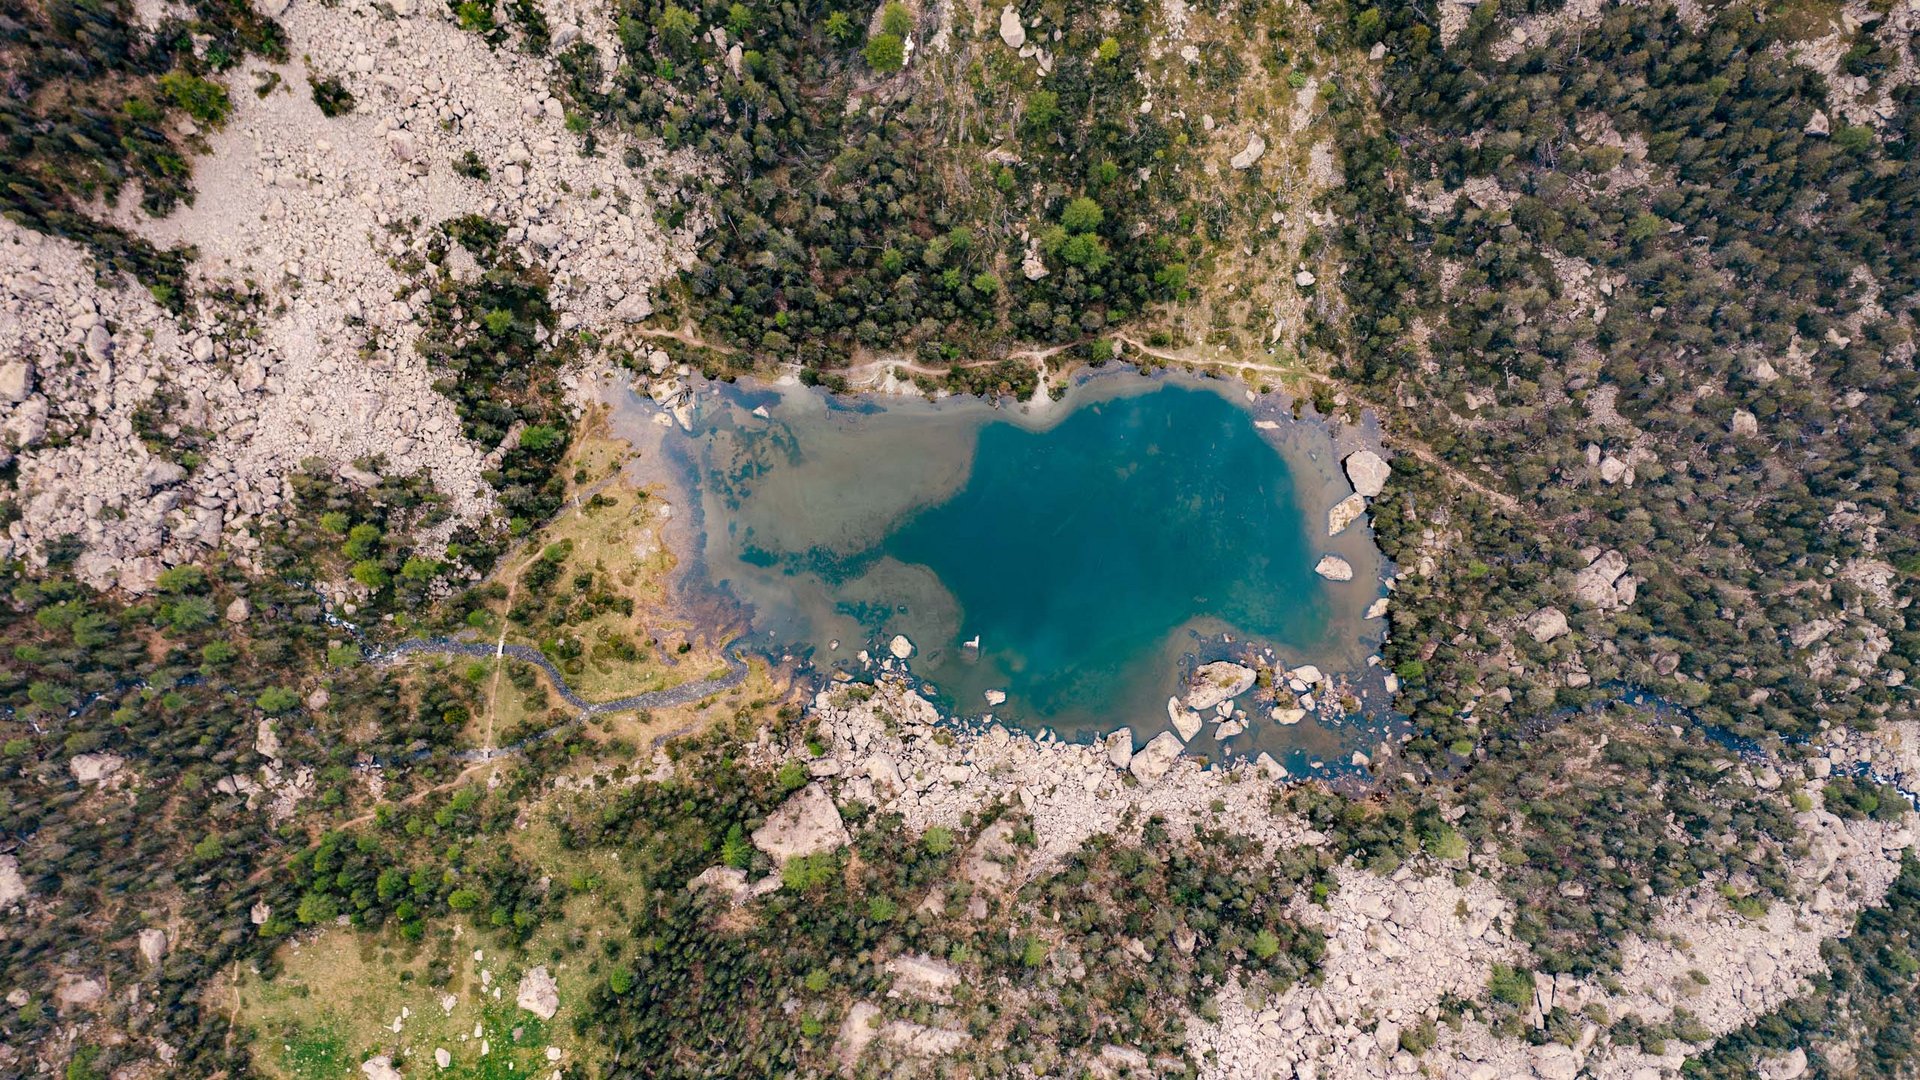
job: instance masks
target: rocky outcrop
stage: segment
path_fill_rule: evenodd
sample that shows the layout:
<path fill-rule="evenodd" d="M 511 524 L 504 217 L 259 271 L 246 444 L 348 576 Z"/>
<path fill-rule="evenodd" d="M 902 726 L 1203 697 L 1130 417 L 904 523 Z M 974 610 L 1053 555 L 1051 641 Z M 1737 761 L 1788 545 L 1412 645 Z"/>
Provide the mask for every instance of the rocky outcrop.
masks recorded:
<path fill-rule="evenodd" d="M 782 864 L 791 859 L 834 850 L 849 843 L 850 839 L 832 796 L 821 783 L 812 783 L 798 791 L 770 815 L 765 823 L 752 833 L 754 845 Z"/>
<path fill-rule="evenodd" d="M 879 1008 L 871 1002 L 857 1002 L 851 1006 L 839 1029 L 835 1050 L 842 1072 L 851 1074 L 859 1060 L 878 1035 L 882 1014 Z"/>
<path fill-rule="evenodd" d="M 5 910 L 26 899 L 30 893 L 20 871 L 17 856 L 10 854 L 0 855 L 0 910 Z"/>
<path fill-rule="evenodd" d="M 109 753 L 88 753 L 77 755 L 69 761 L 69 769 L 75 780 L 83 784 L 102 784 L 120 771 L 124 765 L 124 759 L 117 755 Z"/>
<path fill-rule="evenodd" d="M 361 1071 L 367 1080 L 406 1080 L 400 1070 L 393 1065 L 390 1055 L 379 1055 L 361 1064 Z"/>
<path fill-rule="evenodd" d="M 525 972 L 518 985 L 515 1004 L 519 1007 L 545 1020 L 551 1020 L 556 1013 L 560 1003 L 556 985 L 546 967 L 542 965 Z"/>
<path fill-rule="evenodd" d="M 910 954 L 895 957 L 886 962 L 885 970 L 896 978 L 895 987 L 923 1000 L 944 1001 L 961 982 L 960 974 L 950 965 L 924 954 Z"/>
<path fill-rule="evenodd" d="M 1576 598 L 1585 605 L 1609 611 L 1622 609 L 1630 605 L 1637 595 L 1637 579 L 1627 572 L 1629 567 L 1627 559 L 1618 550 L 1609 550 L 1594 557 L 1587 566 L 1576 574 L 1573 592 Z"/>
<path fill-rule="evenodd" d="M 163 248 L 197 248 L 189 273 L 196 297 L 213 298 L 228 288 L 258 297 L 241 311 L 203 300 L 181 319 L 130 280 L 103 288 L 84 249 L 0 221 L 0 424 L 18 457 L 17 508 L 0 553 L 40 568 L 53 541 L 76 536 L 86 548 L 73 569 L 90 586 L 142 590 L 167 566 L 203 558 L 211 545 L 230 547 L 243 567 L 257 566 L 261 530 L 286 512 L 293 477 L 310 458 L 333 469 L 384 456 L 383 476 L 426 473 L 453 513 L 426 544 L 493 515 L 484 448 L 468 444 L 459 418 L 415 346 L 432 297 L 419 268 L 444 219 L 476 213 L 506 226 L 504 248 L 548 274 L 562 331 L 601 326 L 688 262 L 704 213 L 669 233 L 654 215 L 655 177 L 674 183 L 702 167 L 696 159 L 619 133 L 598 133 L 603 152 L 585 155 L 549 85 L 550 63 L 490 45 L 410 2 L 285 5 L 286 67 L 253 61 L 232 73 L 232 85 L 304 86 L 308 76 L 339 78 L 358 102 L 351 115 L 324 118 L 306 93 L 234 94 L 228 123 L 204 134 L 210 152 L 193 163 L 198 198 L 162 219 L 143 218 L 130 198 L 108 212 L 117 224 Z M 492 172 L 490 183 L 453 173 L 449 165 L 470 153 Z M 167 449 L 199 440 L 190 470 Z"/>

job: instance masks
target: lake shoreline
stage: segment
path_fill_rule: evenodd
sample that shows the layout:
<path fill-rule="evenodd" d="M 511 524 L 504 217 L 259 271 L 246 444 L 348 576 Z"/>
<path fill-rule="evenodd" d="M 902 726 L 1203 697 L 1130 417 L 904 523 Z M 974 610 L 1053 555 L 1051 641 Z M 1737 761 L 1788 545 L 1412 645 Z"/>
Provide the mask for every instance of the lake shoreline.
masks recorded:
<path fill-rule="evenodd" d="M 1337 537 L 1325 537 L 1326 512 L 1353 492 L 1340 462 L 1357 449 L 1381 451 L 1379 425 L 1369 413 L 1357 426 L 1319 415 L 1283 391 L 1257 394 L 1238 378 L 1204 377 L 1163 369 L 1144 372 L 1128 363 L 1074 372 L 1061 400 L 987 402 L 971 395 L 888 394 L 863 391 L 832 395 L 801 387 L 793 376 L 720 385 L 691 375 L 666 402 L 646 397 L 629 378 L 607 379 L 597 396 L 608 408 L 609 424 L 636 449 L 629 473 L 638 484 L 664 487 L 675 510 L 661 534 L 677 555 L 670 588 L 675 604 L 734 628 L 754 626 L 753 607 L 716 586 L 704 558 L 705 517 L 697 473 L 673 440 L 684 439 L 706 410 L 731 397 L 763 419 L 786 404 L 814 399 L 820 408 L 856 415 L 895 409 L 931 416 L 986 415 L 1030 432 L 1048 431 L 1088 405 L 1154 392 L 1169 385 L 1211 392 L 1248 413 L 1261 439 L 1279 454 L 1287 467 L 1314 557 L 1334 553 L 1353 565 L 1353 580 L 1324 586 L 1336 600 L 1325 637 L 1330 649 L 1311 660 L 1353 691 L 1361 706 L 1352 716 L 1329 715 L 1284 730 L 1263 716 L 1252 717 L 1251 728 L 1274 737 L 1216 745 L 1207 734 L 1192 739 L 1188 753 L 1214 761 L 1250 760 L 1266 750 L 1293 752 L 1288 771 L 1345 772 L 1352 749 L 1370 756 L 1399 733 L 1378 648 L 1386 633 L 1385 619 L 1366 616 L 1387 593 L 1391 567 L 1374 545 L 1367 520 L 1357 521 Z M 787 671 L 796 688 L 901 674 L 917 678 L 911 661 L 895 663 L 879 636 L 864 642 L 843 642 L 839 659 L 752 640 L 744 645 Z M 1200 664 L 1216 659 L 1263 660 L 1285 669 L 1309 661 L 1288 651 L 1256 653 L 1237 635 L 1189 631 L 1180 632 L 1174 661 L 1182 681 Z M 955 701 L 942 710 L 957 727 L 991 727 L 993 713 Z M 1108 727 L 1133 727 L 1140 744 L 1157 732 L 1138 718 L 1126 718 Z M 1011 722 L 1038 738 L 1059 737 L 1049 725 Z M 1090 742 L 1100 735 L 1082 730 L 1075 741 Z M 1324 737 L 1308 737 L 1317 722 Z"/>

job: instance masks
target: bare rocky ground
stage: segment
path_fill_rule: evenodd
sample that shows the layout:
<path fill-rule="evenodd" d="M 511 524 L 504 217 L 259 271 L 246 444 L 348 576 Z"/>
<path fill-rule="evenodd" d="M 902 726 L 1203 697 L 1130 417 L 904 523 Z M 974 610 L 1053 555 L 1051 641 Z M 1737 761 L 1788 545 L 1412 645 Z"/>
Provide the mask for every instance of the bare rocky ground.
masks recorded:
<path fill-rule="evenodd" d="M 602 138 L 590 157 L 547 88 L 551 64 L 459 30 L 439 6 L 297 3 L 279 14 L 294 62 L 274 69 L 254 62 L 231 79 L 232 116 L 206 139 L 210 152 L 196 161 L 197 201 L 160 220 L 116 210 L 120 223 L 164 246 L 193 246 L 194 313 L 177 320 L 139 287 L 100 288 L 88 257 L 75 246 L 0 222 L 0 430 L 18 461 L 20 520 L 9 526 L 8 552 L 43 566 L 49 543 L 73 535 L 85 545 L 76 569 L 90 584 L 144 591 L 161 570 L 224 544 L 243 560 L 257 547 L 256 530 L 286 505 L 290 472 L 316 457 L 363 484 L 371 477 L 352 465 L 383 455 L 386 474 L 427 473 L 454 510 L 442 531 L 488 518 L 494 503 L 482 476 L 493 448 L 471 445 L 414 346 L 427 295 L 413 268 L 442 221 L 476 213 L 503 224 L 525 261 L 549 270 L 563 332 L 645 317 L 652 288 L 684 265 L 701 220 L 670 232 L 655 221 L 655 204 L 698 164 L 616 136 Z M 356 98 L 353 113 L 328 119 L 310 97 L 308 77 L 339 79 Z M 210 448 L 193 461 L 168 449 L 187 431 L 204 432 Z M 454 170 L 462 159 L 485 166 L 486 180 Z M 580 27 L 557 25 L 556 42 L 579 39 Z"/>
<path fill-rule="evenodd" d="M 1299 985 L 1269 1000 L 1236 982 L 1219 995 L 1219 1020 L 1188 1019 L 1188 1042 L 1206 1077 L 1322 1078 L 1430 1075 L 1488 1080 L 1513 1077 L 1570 1080 L 1577 1075 L 1642 1080 L 1676 1076 L 1691 1047 L 1672 1040 L 1659 1057 L 1609 1042 L 1600 1023 L 1588 1023 L 1574 1046 L 1501 1037 L 1472 1019 L 1456 1029 L 1440 1024 L 1438 1043 L 1419 1057 L 1400 1049 L 1399 1032 L 1437 1015 L 1443 995 L 1482 996 L 1496 963 L 1527 964 L 1527 947 L 1511 935 L 1514 909 L 1496 887 L 1502 866 L 1490 850 L 1449 863 L 1408 864 L 1388 878 L 1348 865 L 1325 907 L 1297 900 L 1293 917 L 1326 933 L 1328 946 L 1321 986 Z M 1272 810 L 1275 779 L 1256 764 L 1208 771 L 1187 757 L 1171 757 L 1142 772 L 1125 736 L 1092 747 L 1039 740 L 992 727 L 983 734 L 956 734 L 939 724 L 938 710 L 902 681 L 884 677 L 875 693 L 841 687 L 817 695 L 812 714 L 830 749 L 821 756 L 767 742 L 754 751 L 766 766 L 802 759 L 818 780 L 796 798 L 791 827 L 755 841 L 786 854 L 828 850 L 845 840 L 837 814 L 823 811 L 828 793 L 900 814 L 912 830 L 960 826 L 965 816 L 1000 804 L 1022 810 L 1036 843 L 1017 854 L 987 828 L 968 862 L 968 876 L 1011 889 L 1054 869 L 1089 837 L 1106 832 L 1139 843 L 1147 820 L 1158 815 L 1176 840 L 1221 827 L 1252 838 L 1269 854 L 1326 840 L 1302 821 Z M 1913 837 L 1911 828 L 1809 810 L 1798 817 L 1810 850 L 1793 868 L 1799 900 L 1775 905 L 1759 920 L 1738 915 L 1709 883 L 1670 904 L 1656 924 L 1627 939 L 1618 980 L 1537 977 L 1531 1022 L 1555 1008 L 1660 1024 L 1683 1007 L 1715 1036 L 1734 1029 L 1807 989 L 1809 977 L 1823 970 L 1820 942 L 1849 932 L 1856 913 L 1884 896 Z M 877 1002 L 841 1035 L 852 1058 L 878 1037 L 900 1052 L 951 1053 L 941 1028 L 908 1031 Z M 1864 745 L 1834 749 L 1833 761 L 1869 763 L 1906 785 L 1919 776 L 1918 732 L 1895 726 Z M 1118 1046 L 1086 1063 L 1100 1075 L 1118 1075 L 1147 1063 L 1133 1049 Z M 744 900 L 757 891 L 743 878 L 722 885 Z"/>

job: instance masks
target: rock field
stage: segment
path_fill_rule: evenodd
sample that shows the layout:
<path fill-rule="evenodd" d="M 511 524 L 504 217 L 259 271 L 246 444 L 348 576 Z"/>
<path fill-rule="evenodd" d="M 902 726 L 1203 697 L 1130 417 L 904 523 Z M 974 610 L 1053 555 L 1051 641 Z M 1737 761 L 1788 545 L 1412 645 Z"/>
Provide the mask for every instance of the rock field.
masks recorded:
<path fill-rule="evenodd" d="M 192 245 L 195 304 L 178 320 L 132 282 L 102 288 L 83 250 L 0 221 L 0 438 L 18 459 L 19 520 L 8 526 L 7 551 L 43 566 L 50 543 L 71 535 L 85 546 L 75 568 L 92 585 L 144 591 L 162 570 L 224 543 L 244 562 L 257 548 L 256 530 L 290 498 L 289 474 L 316 457 L 363 484 L 371 478 L 352 464 L 383 454 L 386 474 L 426 473 L 454 511 L 438 535 L 489 516 L 494 502 L 482 475 L 491 447 L 472 446 L 415 348 L 426 282 L 401 270 L 447 219 L 477 212 L 502 223 L 525 261 L 549 270 L 562 331 L 639 319 L 651 311 L 650 290 L 686 263 L 701 217 L 670 233 L 654 221 L 655 200 L 699 168 L 697 161 L 614 137 L 588 157 L 547 88 L 551 62 L 488 46 L 439 7 L 298 1 L 279 13 L 295 61 L 271 70 L 280 80 L 264 97 L 251 92 L 270 72 L 257 61 L 235 74 L 232 114 L 220 131 L 202 132 L 211 151 L 196 161 L 197 201 L 160 220 L 142 217 L 126 194 L 113 212 L 122 225 L 164 247 Z M 327 119 L 308 95 L 308 77 L 338 77 L 358 103 L 351 114 Z M 209 449 L 186 461 L 170 445 L 191 429 L 206 433 Z M 217 289 L 257 295 L 258 304 L 232 305 L 211 299 Z M 488 170 L 484 181 L 454 171 L 468 153 Z M 557 26 L 561 45 L 581 37 L 578 26 Z"/>
<path fill-rule="evenodd" d="M 1438 1043 L 1419 1057 L 1400 1049 L 1399 1031 L 1437 1014 L 1442 995 L 1478 996 L 1497 962 L 1526 962 L 1526 947 L 1511 936 L 1514 909 L 1495 886 L 1500 865 L 1489 851 L 1452 864 L 1409 864 L 1388 877 L 1347 865 L 1325 908 L 1297 899 L 1293 917 L 1326 933 L 1328 944 L 1323 985 L 1297 985 L 1275 999 L 1254 1002 L 1237 982 L 1221 995 L 1219 1020 L 1188 1019 L 1188 1043 L 1208 1077 L 1318 1080 L 1422 1074 L 1474 1080 L 1674 1077 L 1689 1048 L 1671 1041 L 1661 1057 L 1611 1043 L 1595 1024 L 1571 1047 L 1501 1038 L 1471 1019 L 1457 1030 L 1440 1024 Z M 820 758 L 764 740 L 754 753 L 769 767 L 798 755 L 816 778 L 779 817 L 807 820 L 810 839 L 836 832 L 823 818 L 822 797 L 869 802 L 903 817 L 910 828 L 961 827 L 964 817 L 1000 803 L 1023 813 L 1037 843 L 1014 858 L 999 854 L 982 863 L 1014 888 L 1047 872 L 1093 835 L 1110 832 L 1139 842 L 1147 818 L 1159 815 L 1175 838 L 1222 826 L 1253 839 L 1268 853 L 1325 842 L 1310 826 L 1271 810 L 1272 777 L 1256 765 L 1210 770 L 1179 756 L 1156 779 L 1144 780 L 1106 741 L 1088 747 L 1014 734 L 994 725 L 981 734 L 951 734 L 932 705 L 901 680 L 884 676 L 874 693 L 840 686 L 815 696 L 812 712 L 831 747 Z M 1657 925 L 1626 939 L 1621 979 L 1613 987 L 1567 976 L 1537 978 L 1532 1019 L 1559 1005 L 1575 1012 L 1594 1004 L 1612 1018 L 1633 1015 L 1658 1024 L 1682 1005 L 1715 1035 L 1732 1030 L 1803 990 L 1822 965 L 1820 942 L 1848 930 L 1857 911 L 1881 898 L 1897 873 L 1901 851 L 1913 841 L 1911 828 L 1812 811 L 1798 815 L 1810 850 L 1794 867 L 1802 902 L 1776 905 L 1759 921 L 1738 915 L 1707 885 L 1671 903 Z M 1908 777 L 1916 734 L 1904 729 L 1887 733 L 1883 745 L 1833 751 L 1837 760 L 1873 760 Z M 1117 1075 L 1138 1051 L 1112 1046 L 1088 1064 L 1099 1074 Z M 864 1024 L 844 1035 L 855 1057 L 873 1029 Z M 995 842 L 983 833 L 975 852 Z M 742 880 L 736 898 L 753 895 Z M 1469 863 L 1478 874 L 1455 877 Z"/>

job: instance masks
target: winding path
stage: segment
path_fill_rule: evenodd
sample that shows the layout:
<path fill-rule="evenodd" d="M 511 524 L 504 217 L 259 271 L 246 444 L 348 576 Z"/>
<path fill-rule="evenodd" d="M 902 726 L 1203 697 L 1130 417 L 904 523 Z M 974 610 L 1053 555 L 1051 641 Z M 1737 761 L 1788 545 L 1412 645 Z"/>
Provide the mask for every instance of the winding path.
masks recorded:
<path fill-rule="evenodd" d="M 559 696 L 577 711 L 576 717 L 502 747 L 486 747 L 454 753 L 454 760 L 482 762 L 517 753 L 589 717 L 616 712 L 673 707 L 689 704 L 742 684 L 749 668 L 736 651 L 724 652 L 727 673 L 714 678 L 636 694 L 605 702 L 586 702 L 570 687 L 560 669 L 535 648 L 521 644 L 470 642 L 447 638 L 421 638 L 402 642 L 372 658 L 381 664 L 416 655 L 452 655 L 486 659 L 515 658 L 543 669 Z"/>

